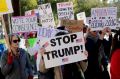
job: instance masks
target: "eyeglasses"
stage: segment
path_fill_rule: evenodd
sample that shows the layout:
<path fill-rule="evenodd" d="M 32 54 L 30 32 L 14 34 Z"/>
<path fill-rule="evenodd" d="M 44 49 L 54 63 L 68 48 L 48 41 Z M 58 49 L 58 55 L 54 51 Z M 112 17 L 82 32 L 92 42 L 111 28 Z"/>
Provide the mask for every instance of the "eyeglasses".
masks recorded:
<path fill-rule="evenodd" d="M 14 43 L 20 42 L 20 40 L 13 40 L 13 44 Z"/>

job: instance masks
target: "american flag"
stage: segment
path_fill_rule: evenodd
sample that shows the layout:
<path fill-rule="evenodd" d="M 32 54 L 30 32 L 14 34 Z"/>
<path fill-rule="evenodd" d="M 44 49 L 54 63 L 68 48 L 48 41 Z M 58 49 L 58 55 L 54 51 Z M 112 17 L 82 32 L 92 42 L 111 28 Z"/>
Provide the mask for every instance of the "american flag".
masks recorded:
<path fill-rule="evenodd" d="M 82 42 L 82 38 L 78 39 L 76 39 L 76 43 L 78 43 Z"/>
<path fill-rule="evenodd" d="M 67 62 L 68 60 L 68 58 L 64 58 L 63 57 L 62 62 Z"/>

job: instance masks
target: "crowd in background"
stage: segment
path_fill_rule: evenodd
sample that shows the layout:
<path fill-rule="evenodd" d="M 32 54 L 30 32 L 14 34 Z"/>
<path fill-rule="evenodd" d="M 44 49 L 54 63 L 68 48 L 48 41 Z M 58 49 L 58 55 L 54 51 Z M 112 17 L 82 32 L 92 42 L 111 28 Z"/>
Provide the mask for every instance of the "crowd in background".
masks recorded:
<path fill-rule="evenodd" d="M 86 52 L 85 52 L 88 59 L 83 61 L 78 62 L 57 67 L 46 69 L 44 63 L 43 56 L 40 61 L 39 69 L 37 72 L 36 65 L 36 61 L 38 53 L 40 53 L 43 55 L 45 51 L 45 49 L 41 51 L 41 49 L 37 54 L 36 52 L 33 56 L 29 55 L 29 53 L 23 49 L 19 48 L 19 45 L 20 39 L 18 35 L 13 35 L 15 34 L 9 35 L 10 48 L 8 48 L 3 54 L 3 51 L 0 51 L 1 61 L 1 75 L 2 79 L 6 78 L 7 79 L 33 79 L 34 74 L 36 74 L 38 75 L 38 79 L 110 79 L 110 75 L 111 75 L 111 79 L 120 79 L 120 64 L 119 60 L 120 56 L 120 30 L 111 30 L 111 29 L 107 27 L 102 29 L 104 30 L 93 31 L 89 28 L 88 27 L 84 27 L 83 32 L 84 32 L 85 44 Z M 57 28 L 60 30 L 67 30 L 68 32 L 69 33 L 64 32 L 60 32 L 55 35 L 57 36 L 64 35 L 70 33 L 64 26 Z M 110 74 L 109 76 L 108 67 L 108 63 L 112 64 L 111 65 L 110 70 Z M 1 47 L 0 49 L 2 49 Z"/>

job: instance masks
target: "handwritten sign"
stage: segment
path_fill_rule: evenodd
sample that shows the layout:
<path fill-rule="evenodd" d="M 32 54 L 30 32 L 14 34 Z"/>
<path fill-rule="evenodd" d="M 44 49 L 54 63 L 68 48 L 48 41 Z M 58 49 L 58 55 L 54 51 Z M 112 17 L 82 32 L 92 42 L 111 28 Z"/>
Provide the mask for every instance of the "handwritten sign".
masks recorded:
<path fill-rule="evenodd" d="M 49 3 L 45 4 L 39 5 L 38 10 L 39 10 L 40 18 L 42 26 L 52 27 L 56 26 L 55 25 L 54 17 L 52 12 L 51 5 L 52 4 Z"/>
<path fill-rule="evenodd" d="M 25 12 L 25 16 L 36 15 L 38 18 L 39 14 L 39 13 L 37 9 L 32 9 L 34 10 L 29 10 Z"/>
<path fill-rule="evenodd" d="M 37 38 L 41 39 L 44 38 L 49 38 L 54 37 L 56 33 L 61 32 L 68 32 L 64 30 L 60 30 L 51 28 L 41 27 L 39 27 L 38 30 L 37 34 Z"/>
<path fill-rule="evenodd" d="M 79 32 L 83 30 L 83 24 L 84 24 L 82 20 L 61 20 L 61 25 L 66 27 L 69 31 L 73 33 L 74 32 Z"/>
<path fill-rule="evenodd" d="M 95 30 L 100 29 L 98 30 L 102 29 L 102 28 L 107 26 L 108 27 L 112 27 L 110 28 L 115 29 L 116 28 L 117 20 L 116 22 L 117 14 L 117 7 L 108 7 L 106 8 L 92 8 L 91 11 L 91 28 L 93 29 L 97 29 Z"/>
<path fill-rule="evenodd" d="M 0 15 L 5 14 L 12 13 L 13 12 L 12 3 L 11 5 L 11 0 L 0 0 Z"/>
<path fill-rule="evenodd" d="M 57 7 L 58 17 L 59 20 L 66 19 L 74 20 L 74 16 L 73 7 L 73 3 L 71 2 L 63 2 L 61 3 L 57 3 Z"/>
<path fill-rule="evenodd" d="M 46 51 L 44 55 L 43 55 L 45 63 L 45 67 L 48 68 L 54 67 L 67 64 L 76 62 L 81 61 L 87 59 L 86 55 L 84 54 L 85 48 L 83 34 L 83 32 L 77 32 L 79 33 L 75 33 L 59 36 L 53 37 L 49 39 L 47 39 L 41 40 L 40 44 L 44 47 Z"/>
<path fill-rule="evenodd" d="M 37 26 L 38 28 L 37 21 L 37 17 L 35 16 L 23 16 L 21 17 L 12 17 L 11 22 L 12 20 L 12 32 L 15 33 L 24 32 L 37 31 Z"/>
<path fill-rule="evenodd" d="M 80 12 L 82 13 L 78 13 L 77 16 L 77 20 L 84 20 L 84 25 L 86 22 L 86 17 L 85 12 Z"/>

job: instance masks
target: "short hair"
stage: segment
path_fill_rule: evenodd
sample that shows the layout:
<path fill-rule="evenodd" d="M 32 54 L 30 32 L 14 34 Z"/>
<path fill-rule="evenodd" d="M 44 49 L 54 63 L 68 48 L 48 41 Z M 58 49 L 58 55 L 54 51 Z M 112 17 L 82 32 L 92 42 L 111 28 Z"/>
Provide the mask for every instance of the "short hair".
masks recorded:
<path fill-rule="evenodd" d="M 11 45 L 13 35 L 14 37 L 15 35 L 18 39 L 19 41 L 20 39 L 20 38 L 18 34 L 8 34 L 9 45 L 10 44 Z"/>

